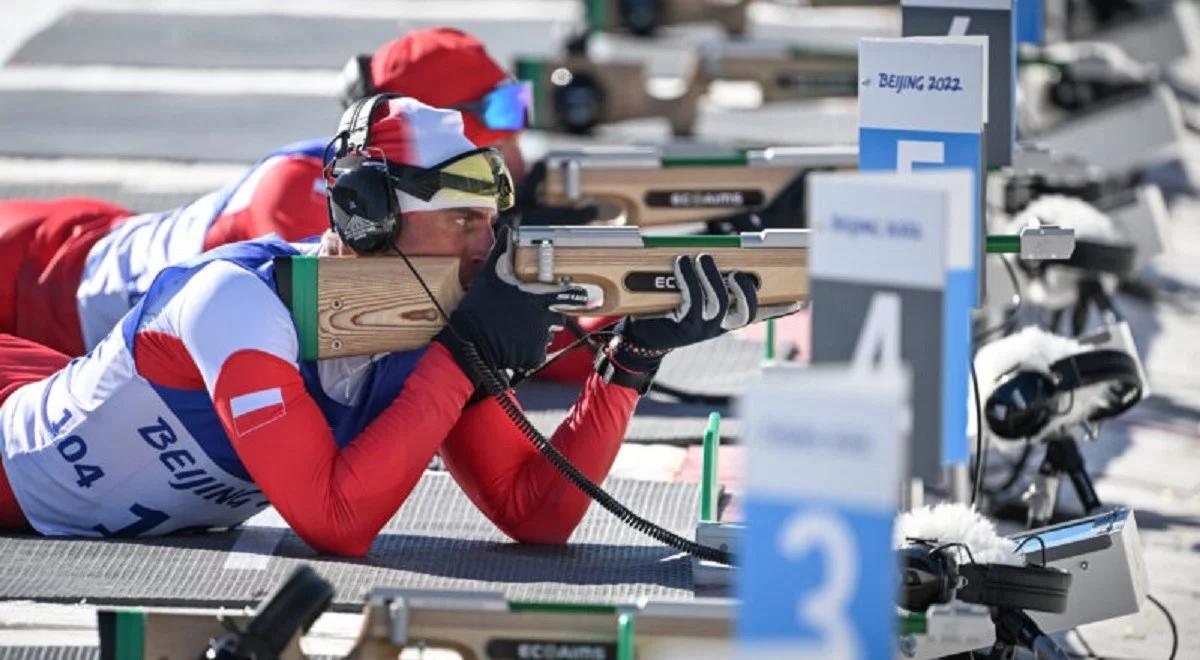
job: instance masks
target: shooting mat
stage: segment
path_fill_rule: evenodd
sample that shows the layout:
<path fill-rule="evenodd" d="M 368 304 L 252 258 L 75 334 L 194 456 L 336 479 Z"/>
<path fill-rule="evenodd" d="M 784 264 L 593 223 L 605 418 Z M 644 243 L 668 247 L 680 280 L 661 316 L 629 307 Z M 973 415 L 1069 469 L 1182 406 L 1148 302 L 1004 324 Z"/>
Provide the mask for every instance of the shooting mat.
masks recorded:
<path fill-rule="evenodd" d="M 318 556 L 288 529 L 255 525 L 227 532 L 133 540 L 48 539 L 30 535 L 0 535 L 0 599 L 162 606 L 250 606 L 284 580 L 297 563 L 308 563 L 337 588 L 333 609 L 357 611 L 366 592 L 375 587 L 442 589 L 501 590 L 511 599 L 551 601 L 622 602 L 640 596 L 686 599 L 692 597 L 691 560 L 629 528 L 594 504 L 566 546 L 530 546 L 510 542 L 485 519 L 446 474 L 426 473 L 396 517 L 389 522 L 364 560 L 345 560 Z M 613 495 L 632 509 L 678 534 L 691 538 L 698 518 L 698 487 L 694 484 L 610 479 L 606 485 Z"/>

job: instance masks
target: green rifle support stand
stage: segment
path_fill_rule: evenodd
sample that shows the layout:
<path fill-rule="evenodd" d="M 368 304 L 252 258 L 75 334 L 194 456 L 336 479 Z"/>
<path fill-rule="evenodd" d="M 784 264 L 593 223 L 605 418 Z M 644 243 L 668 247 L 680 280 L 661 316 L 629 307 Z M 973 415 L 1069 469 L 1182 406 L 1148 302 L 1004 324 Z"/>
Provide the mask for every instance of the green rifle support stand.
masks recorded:
<path fill-rule="evenodd" d="M 720 443 L 720 414 L 712 411 L 703 439 L 702 471 L 700 485 L 700 518 L 696 532 L 696 542 L 729 551 L 735 548 L 736 538 L 744 527 L 739 523 L 720 522 L 719 517 L 719 502 L 721 488 L 718 477 L 718 454 Z M 693 558 L 693 587 L 699 590 L 711 589 L 728 590 L 733 586 L 735 567 Z"/>

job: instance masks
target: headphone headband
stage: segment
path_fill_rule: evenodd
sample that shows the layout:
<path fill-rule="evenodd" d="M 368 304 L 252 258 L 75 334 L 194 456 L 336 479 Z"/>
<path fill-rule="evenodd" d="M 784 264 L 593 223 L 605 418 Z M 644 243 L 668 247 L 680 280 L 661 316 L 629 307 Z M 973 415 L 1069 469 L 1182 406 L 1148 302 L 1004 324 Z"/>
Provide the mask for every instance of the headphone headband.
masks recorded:
<path fill-rule="evenodd" d="M 370 134 L 371 118 L 376 108 L 382 103 L 391 99 L 403 97 L 398 94 L 383 93 L 360 99 L 348 107 L 343 113 L 338 126 L 338 135 L 341 139 L 341 145 L 335 157 L 340 160 L 348 155 L 364 152 L 370 142 Z"/>
<path fill-rule="evenodd" d="M 1136 383 L 1140 381 L 1136 363 L 1131 356 L 1122 351 L 1113 349 L 1100 349 L 1087 351 L 1061 359 L 1051 364 L 1049 368 L 1057 380 L 1056 386 L 1061 389 L 1076 389 L 1105 381 L 1124 381 L 1130 379 Z"/>
<path fill-rule="evenodd" d="M 1100 349 L 1082 353 L 1062 359 L 1050 365 L 1050 369 L 1057 379 L 1056 390 L 1073 390 L 1101 383 L 1110 383 L 1123 395 L 1119 398 L 1113 397 L 1113 405 L 1105 408 L 1097 413 L 1096 418 L 1114 416 L 1127 410 L 1141 400 L 1144 389 L 1137 362 L 1134 358 L 1123 351 L 1112 349 Z"/>
<path fill-rule="evenodd" d="M 343 108 L 348 107 L 359 100 L 372 96 L 376 93 L 371 78 L 371 69 L 372 55 L 359 54 L 350 58 L 345 65 L 340 75 L 340 98 Z"/>
<path fill-rule="evenodd" d="M 1087 421 L 1094 421 L 1114 416 L 1127 410 L 1141 400 L 1144 388 L 1136 358 L 1121 350 L 1113 349 L 1095 349 L 1065 357 L 1049 365 L 1050 377 L 1039 371 L 1018 368 L 1008 373 L 988 396 L 985 407 L 990 428 L 999 437 L 1011 439 L 1038 437 L 1057 414 L 1053 404 L 1061 394 L 1070 393 L 1073 407 L 1075 391 L 1092 385 L 1107 385 L 1110 389 L 1103 396 L 1103 404 L 1088 410 Z"/>

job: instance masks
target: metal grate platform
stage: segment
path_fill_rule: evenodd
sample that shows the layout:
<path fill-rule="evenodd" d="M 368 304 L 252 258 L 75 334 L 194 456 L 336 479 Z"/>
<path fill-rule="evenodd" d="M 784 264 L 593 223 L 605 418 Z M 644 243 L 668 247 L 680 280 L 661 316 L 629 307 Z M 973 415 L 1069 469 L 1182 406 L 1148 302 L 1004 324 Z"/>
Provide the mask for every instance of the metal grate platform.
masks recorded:
<path fill-rule="evenodd" d="M 594 504 L 566 546 L 529 546 L 510 542 L 484 518 L 446 474 L 427 473 L 396 517 L 389 522 L 365 559 L 349 561 L 317 556 L 289 530 L 262 529 L 125 541 L 44 538 L 26 535 L 0 536 L 0 599 L 176 606 L 251 606 L 286 577 L 297 563 L 307 562 L 338 588 L 333 608 L 357 611 L 366 592 L 375 587 L 466 589 L 502 589 L 509 598 L 554 601 L 622 602 L 638 596 L 689 599 L 692 595 L 690 559 L 634 531 Z M 698 488 L 693 484 L 610 479 L 606 484 L 615 497 L 637 512 L 681 535 L 691 537 L 698 517 Z M 229 561 L 239 534 L 279 534 L 280 538 L 270 555 L 259 562 Z"/>
<path fill-rule="evenodd" d="M 43 646 L 39 647 L 21 646 L 12 646 L 8 647 L 0 647 L 0 660 L 91 660 L 100 658 L 99 647 L 91 646 Z"/>

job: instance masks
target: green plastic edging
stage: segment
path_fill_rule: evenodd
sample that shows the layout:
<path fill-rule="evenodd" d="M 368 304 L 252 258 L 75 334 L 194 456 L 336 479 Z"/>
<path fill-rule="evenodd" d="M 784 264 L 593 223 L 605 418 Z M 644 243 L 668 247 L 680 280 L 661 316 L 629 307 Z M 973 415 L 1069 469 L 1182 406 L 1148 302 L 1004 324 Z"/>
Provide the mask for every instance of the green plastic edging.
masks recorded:
<path fill-rule="evenodd" d="M 544 82 L 542 74 L 543 64 L 541 60 L 530 58 L 517 58 L 516 71 L 518 80 L 530 82 L 532 88 L 531 92 L 533 101 L 532 114 L 530 118 L 530 128 L 545 128 L 541 118 L 549 116 L 545 107 Z"/>
<path fill-rule="evenodd" d="M 775 359 L 776 351 L 776 318 L 771 318 L 766 321 L 765 354 L 765 360 L 772 361 Z"/>
<path fill-rule="evenodd" d="M 603 31 L 608 28 L 607 21 L 607 11 L 606 3 L 610 0 L 587 0 L 585 4 L 585 19 L 587 29 L 594 31 Z"/>
<path fill-rule="evenodd" d="M 612 614 L 616 612 L 616 606 L 601 604 L 572 603 L 536 602 L 528 601 L 515 601 L 509 603 L 509 610 L 513 612 L 543 612 L 589 614 Z"/>
<path fill-rule="evenodd" d="M 660 159 L 661 166 L 665 168 L 680 167 L 708 167 L 731 166 L 748 166 L 748 158 L 745 152 L 721 156 L 665 156 Z"/>
<path fill-rule="evenodd" d="M 676 235 L 674 236 L 642 236 L 643 246 L 648 248 L 655 247 L 709 248 L 726 247 L 741 247 L 741 241 L 740 236 L 732 235 Z"/>
<path fill-rule="evenodd" d="M 144 612 L 135 610 L 121 610 L 114 613 L 115 660 L 143 660 L 144 654 L 144 624 L 145 616 Z"/>
<path fill-rule="evenodd" d="M 824 48 L 817 46 L 790 46 L 787 51 L 788 55 L 791 59 L 801 59 L 807 57 L 820 57 L 835 58 L 846 61 L 857 61 L 858 57 L 856 52 L 848 52 L 834 48 Z"/>
<path fill-rule="evenodd" d="M 709 414 L 708 424 L 703 437 L 701 488 L 701 501 L 700 520 L 704 522 L 716 522 L 718 507 L 718 455 L 720 439 L 720 413 L 713 412 Z"/>
<path fill-rule="evenodd" d="M 291 260 L 292 286 L 292 314 L 299 336 L 301 347 L 301 357 L 305 360 L 317 360 L 317 292 L 318 256 L 293 256 Z"/>
<path fill-rule="evenodd" d="M 899 623 L 900 635 L 923 634 L 927 632 L 927 621 L 925 616 L 921 614 L 911 613 L 899 616 Z"/>
<path fill-rule="evenodd" d="M 635 660 L 635 645 L 634 616 L 630 613 L 621 613 L 618 617 L 617 644 L 617 660 Z"/>
<path fill-rule="evenodd" d="M 986 251 L 990 254 L 1003 254 L 1007 253 L 1020 254 L 1020 235 L 988 235 L 986 241 Z"/>

